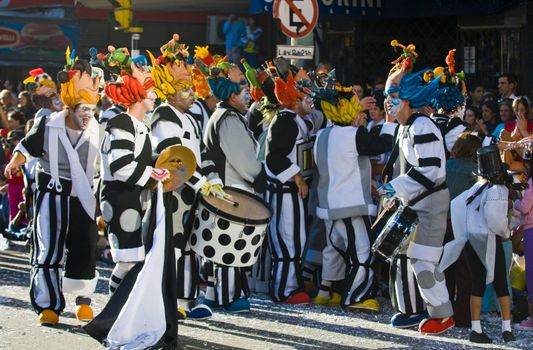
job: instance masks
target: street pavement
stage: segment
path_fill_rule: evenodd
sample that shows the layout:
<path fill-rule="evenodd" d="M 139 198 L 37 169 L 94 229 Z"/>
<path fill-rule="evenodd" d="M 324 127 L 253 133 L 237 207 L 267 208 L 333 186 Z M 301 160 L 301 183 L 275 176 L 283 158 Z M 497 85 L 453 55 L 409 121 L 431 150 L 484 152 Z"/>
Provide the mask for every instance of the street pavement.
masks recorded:
<path fill-rule="evenodd" d="M 389 302 L 382 299 L 383 311 L 380 315 L 368 315 L 348 313 L 336 308 L 329 308 L 312 305 L 292 306 L 273 303 L 266 296 L 252 295 L 252 312 L 248 314 L 234 315 L 218 312 L 208 321 L 187 321 L 178 328 L 180 349 L 326 349 L 385 349 L 533 349 L 533 332 L 514 330 L 518 340 L 504 345 L 500 337 L 500 320 L 495 316 L 487 316 L 482 322 L 487 333 L 493 338 L 494 344 L 473 346 L 468 342 L 469 329 L 456 328 L 440 336 L 424 336 L 412 330 L 398 330 L 388 326 L 388 321 L 393 312 Z M 67 306 L 57 327 L 43 327 L 38 324 L 37 316 L 32 310 L 29 300 L 29 250 L 25 245 L 18 243 L 8 249 L 0 252 L 0 349 L 19 350 L 41 349 L 48 350 L 104 349 L 98 343 L 87 335 L 81 327 L 82 323 L 76 320 L 73 313 L 74 301 L 73 296 L 67 296 Z M 98 267 L 100 277 L 93 303 L 96 313 L 100 311 L 107 300 L 107 283 L 112 267 L 99 262 Z"/>

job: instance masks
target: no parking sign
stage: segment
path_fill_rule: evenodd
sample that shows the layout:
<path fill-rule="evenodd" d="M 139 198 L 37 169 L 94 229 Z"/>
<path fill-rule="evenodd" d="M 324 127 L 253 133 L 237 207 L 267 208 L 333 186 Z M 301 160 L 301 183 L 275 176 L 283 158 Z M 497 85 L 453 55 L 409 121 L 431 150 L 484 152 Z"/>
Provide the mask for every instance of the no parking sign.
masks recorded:
<path fill-rule="evenodd" d="M 278 18 L 281 23 L 281 29 L 284 34 L 292 38 L 299 38 L 307 36 L 314 28 L 317 24 L 319 12 L 317 0 L 276 0 L 274 3 L 273 12 L 274 18 Z"/>

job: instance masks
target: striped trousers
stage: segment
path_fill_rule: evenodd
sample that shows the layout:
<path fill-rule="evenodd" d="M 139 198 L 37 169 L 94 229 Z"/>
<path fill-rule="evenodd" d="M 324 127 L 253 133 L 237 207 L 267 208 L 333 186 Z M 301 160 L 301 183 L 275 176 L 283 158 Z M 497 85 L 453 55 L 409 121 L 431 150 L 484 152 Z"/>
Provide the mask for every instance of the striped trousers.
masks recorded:
<path fill-rule="evenodd" d="M 59 313 L 65 308 L 65 300 L 63 294 L 63 271 L 65 280 L 69 280 L 69 285 L 76 286 L 71 291 L 79 297 L 90 298 L 96 286 L 96 253 L 97 229 L 95 221 L 86 214 L 78 198 L 46 191 L 36 190 L 35 194 L 34 209 L 35 217 L 33 221 L 31 265 L 30 297 L 32 305 L 38 314 L 44 309 L 51 309 Z M 67 186 L 63 186 L 65 191 Z"/>
<path fill-rule="evenodd" d="M 371 252 L 370 248 L 374 240 L 373 236 L 370 229 L 371 225 L 371 220 L 369 216 L 364 216 L 360 217 L 353 217 L 337 220 L 325 220 L 326 229 L 328 233 L 326 246 L 323 251 L 322 274 L 322 279 L 329 281 L 340 281 L 345 280 L 342 295 L 341 306 L 345 307 L 352 304 L 374 297 L 374 283 L 375 283 L 373 266 L 374 256 Z"/>
<path fill-rule="evenodd" d="M 268 233 L 272 262 L 272 272 L 270 286 L 270 295 L 276 301 L 283 301 L 292 294 L 304 289 L 302 270 L 302 257 L 307 237 L 307 227 L 306 223 L 307 213 L 305 202 L 298 193 L 296 186 L 292 181 L 282 184 L 276 180 L 268 178 L 266 199 L 272 210 L 272 219 L 269 225 Z"/>

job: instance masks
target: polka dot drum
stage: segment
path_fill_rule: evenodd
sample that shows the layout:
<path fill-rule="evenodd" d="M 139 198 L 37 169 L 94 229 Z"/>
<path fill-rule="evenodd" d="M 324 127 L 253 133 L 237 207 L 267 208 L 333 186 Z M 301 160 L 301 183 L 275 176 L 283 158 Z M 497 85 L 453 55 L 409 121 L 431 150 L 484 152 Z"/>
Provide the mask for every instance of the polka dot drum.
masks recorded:
<path fill-rule="evenodd" d="M 224 191 L 232 196 L 232 200 L 236 202 L 237 206 L 218 198 L 203 196 L 200 199 L 193 224 L 193 227 L 189 242 L 196 253 L 215 263 L 226 266 L 243 267 L 252 266 L 256 261 L 272 214 L 267 204 L 260 198 L 246 191 L 231 187 L 225 187 Z"/>

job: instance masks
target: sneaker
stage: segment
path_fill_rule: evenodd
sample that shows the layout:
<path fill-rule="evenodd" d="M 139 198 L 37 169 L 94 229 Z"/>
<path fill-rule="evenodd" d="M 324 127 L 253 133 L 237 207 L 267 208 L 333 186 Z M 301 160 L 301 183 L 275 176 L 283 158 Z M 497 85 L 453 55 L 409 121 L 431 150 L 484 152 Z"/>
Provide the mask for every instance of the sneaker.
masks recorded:
<path fill-rule="evenodd" d="M 454 317 L 450 317 L 446 319 L 426 319 L 421 322 L 419 326 L 419 332 L 423 334 L 440 334 L 444 332 L 449 329 L 453 328 L 455 325 Z"/>
<path fill-rule="evenodd" d="M 300 291 L 293 294 L 283 301 L 283 303 L 288 304 L 309 304 L 311 300 L 310 296 L 305 292 L 304 291 Z"/>
<path fill-rule="evenodd" d="M 201 304 L 208 306 L 210 309 L 214 309 L 219 307 L 219 305 L 217 301 L 204 298 L 204 299 Z"/>
<path fill-rule="evenodd" d="M 420 322 L 429 317 L 429 316 L 426 310 L 420 314 L 411 315 L 407 315 L 400 312 L 394 315 L 391 319 L 390 323 L 393 327 L 402 329 L 407 328 L 411 328 L 419 326 Z"/>
<path fill-rule="evenodd" d="M 366 300 L 356 303 L 348 305 L 347 308 L 350 311 L 356 312 L 371 313 L 379 313 L 380 311 L 380 306 L 379 302 L 375 299 L 366 299 Z"/>
<path fill-rule="evenodd" d="M 516 325 L 516 328 L 520 330 L 533 330 L 533 317 L 528 317 L 527 319 L 523 320 L 520 324 Z"/>
<path fill-rule="evenodd" d="M 178 307 L 177 314 L 177 321 L 180 323 L 184 322 L 187 316 L 186 311 Z"/>
<path fill-rule="evenodd" d="M 207 319 L 211 317 L 213 315 L 212 311 L 209 306 L 208 306 L 204 304 L 198 304 L 189 311 L 186 312 L 186 316 L 188 319 L 201 320 Z"/>
<path fill-rule="evenodd" d="M 236 299 L 226 307 L 223 308 L 224 311 L 231 313 L 245 313 L 250 312 L 250 303 L 248 299 L 243 299 L 239 298 L 237 299 Z"/>
<path fill-rule="evenodd" d="M 330 303 L 330 298 L 324 297 L 319 296 L 321 295 L 317 295 L 317 296 L 313 298 L 313 303 L 317 305 L 324 306 L 328 306 Z"/>
<path fill-rule="evenodd" d="M 92 320 L 94 318 L 93 311 L 91 307 L 91 306 L 84 304 L 80 304 L 76 306 L 76 310 L 75 312 L 76 318 L 80 321 L 88 322 Z"/>
<path fill-rule="evenodd" d="M 509 342 L 514 341 L 517 339 L 511 331 L 504 331 L 502 334 L 502 338 L 505 342 Z"/>
<path fill-rule="evenodd" d="M 470 342 L 477 343 L 488 344 L 492 343 L 492 341 L 484 332 L 480 333 L 479 333 L 475 331 L 471 331 L 469 339 Z"/>
<path fill-rule="evenodd" d="M 329 300 L 329 305 L 332 306 L 336 306 L 340 305 L 342 299 L 342 295 L 341 294 L 336 292 L 332 292 L 331 294 L 331 298 Z"/>
<path fill-rule="evenodd" d="M 39 321 L 41 325 L 46 326 L 51 326 L 56 325 L 59 321 L 59 316 L 54 310 L 48 309 L 44 309 L 39 315 Z"/>

